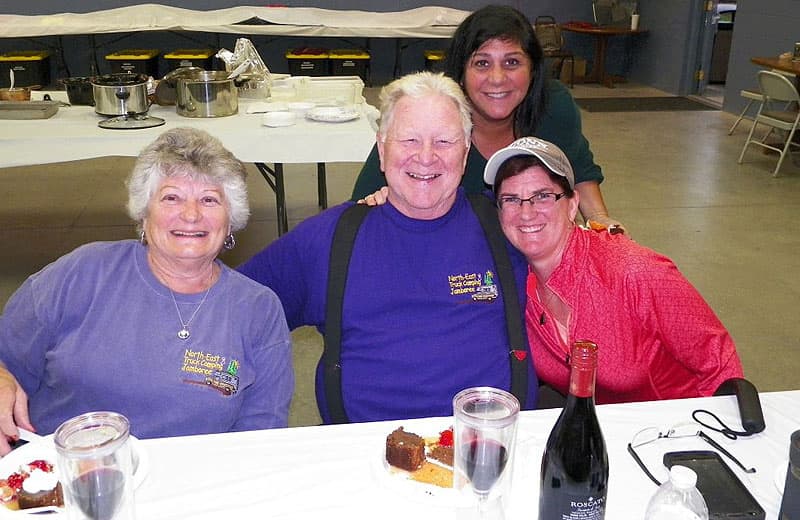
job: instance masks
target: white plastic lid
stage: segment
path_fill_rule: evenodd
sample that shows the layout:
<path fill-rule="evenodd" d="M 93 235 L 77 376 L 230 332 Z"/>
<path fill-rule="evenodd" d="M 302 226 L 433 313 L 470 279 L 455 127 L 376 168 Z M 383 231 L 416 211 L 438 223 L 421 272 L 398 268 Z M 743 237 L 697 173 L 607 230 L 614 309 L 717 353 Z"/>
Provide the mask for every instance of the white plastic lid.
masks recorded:
<path fill-rule="evenodd" d="M 693 470 L 687 467 L 679 465 L 674 465 L 670 470 L 670 480 L 676 488 L 683 489 L 689 489 L 696 486 L 697 476 Z"/>

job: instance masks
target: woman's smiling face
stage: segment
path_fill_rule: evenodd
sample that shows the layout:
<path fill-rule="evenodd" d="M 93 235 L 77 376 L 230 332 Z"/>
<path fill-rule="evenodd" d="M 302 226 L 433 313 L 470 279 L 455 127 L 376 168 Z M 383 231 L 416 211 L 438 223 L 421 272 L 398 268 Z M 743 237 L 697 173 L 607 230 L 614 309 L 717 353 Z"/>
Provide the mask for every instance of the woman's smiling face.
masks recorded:
<path fill-rule="evenodd" d="M 466 64 L 464 72 L 463 87 L 473 106 L 473 118 L 477 120 L 500 121 L 512 118 L 516 109 L 526 96 L 533 77 L 531 60 L 518 42 L 510 40 L 494 38 L 487 41 L 475 51 Z"/>
<path fill-rule="evenodd" d="M 499 217 L 502 229 L 509 240 L 526 258 L 531 265 L 560 254 L 571 232 L 578 209 L 578 198 L 577 193 L 572 198 L 562 197 L 549 207 L 534 204 L 524 201 L 521 206 L 513 205 L 504 205 L 499 211 Z M 510 196 L 525 200 L 539 193 L 562 193 L 563 189 L 551 178 L 549 173 L 541 166 L 533 166 L 502 181 L 497 193 L 498 199 Z"/>
<path fill-rule="evenodd" d="M 199 179 L 195 180 L 187 176 L 177 175 L 163 179 L 150 200 L 147 216 L 143 224 L 151 254 L 172 262 L 178 261 L 201 260 L 212 262 L 222 248 L 223 241 L 230 231 L 229 210 L 222 187 Z"/>

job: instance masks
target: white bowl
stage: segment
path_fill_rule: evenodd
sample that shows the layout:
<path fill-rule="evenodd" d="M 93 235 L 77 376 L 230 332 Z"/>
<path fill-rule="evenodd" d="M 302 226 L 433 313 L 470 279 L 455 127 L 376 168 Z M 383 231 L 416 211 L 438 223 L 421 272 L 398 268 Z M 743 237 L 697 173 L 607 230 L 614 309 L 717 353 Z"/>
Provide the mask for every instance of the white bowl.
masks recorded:
<path fill-rule="evenodd" d="M 294 125 L 296 121 L 296 113 L 289 111 L 274 111 L 265 113 L 262 117 L 262 124 L 271 127 L 282 127 Z"/>

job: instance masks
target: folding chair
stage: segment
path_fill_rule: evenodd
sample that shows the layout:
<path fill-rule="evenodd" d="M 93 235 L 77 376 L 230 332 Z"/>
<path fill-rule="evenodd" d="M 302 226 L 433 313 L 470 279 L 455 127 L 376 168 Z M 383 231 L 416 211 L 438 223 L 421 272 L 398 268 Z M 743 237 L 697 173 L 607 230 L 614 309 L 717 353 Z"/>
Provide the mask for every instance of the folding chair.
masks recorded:
<path fill-rule="evenodd" d="M 772 177 L 777 176 L 781 165 L 792 145 L 800 148 L 800 144 L 794 143 L 793 139 L 800 122 L 800 111 L 797 106 L 800 102 L 800 95 L 793 82 L 784 75 L 770 71 L 758 71 L 758 81 L 764 100 L 761 104 L 739 158 L 738 163 L 742 163 L 745 152 L 751 143 L 780 153 L 780 156 Z M 765 142 L 775 129 L 783 131 L 787 134 L 781 148 Z M 770 127 L 761 140 L 752 138 L 759 123 Z M 783 109 L 776 109 L 772 106 L 774 102 L 791 104 Z"/>
<path fill-rule="evenodd" d="M 736 120 L 728 131 L 728 135 L 732 135 L 739 124 L 747 115 L 752 105 L 756 102 L 762 103 L 764 99 L 760 92 L 744 89 L 740 91 L 740 95 L 748 101 Z"/>
<path fill-rule="evenodd" d="M 569 84 L 570 88 L 574 87 L 574 80 L 575 60 L 573 54 L 564 48 L 565 44 L 565 40 L 560 27 L 552 16 L 543 15 L 536 18 L 534 22 L 534 30 L 541 46 L 545 57 L 552 58 L 556 60 L 553 65 L 553 73 L 555 77 L 560 79 L 563 68 L 566 61 L 571 62 Z"/>
<path fill-rule="evenodd" d="M 752 105 L 756 102 L 762 103 L 764 99 L 760 92 L 752 90 L 742 89 L 739 94 L 744 98 L 749 100 L 730 129 L 727 135 L 732 135 L 732 134 L 738 126 L 742 119 L 746 118 L 753 121 L 753 118 L 747 116 L 748 113 Z M 772 71 L 786 76 L 791 79 L 794 79 L 795 75 L 791 73 L 775 69 L 771 69 Z M 792 104 L 787 102 L 787 107 Z"/>

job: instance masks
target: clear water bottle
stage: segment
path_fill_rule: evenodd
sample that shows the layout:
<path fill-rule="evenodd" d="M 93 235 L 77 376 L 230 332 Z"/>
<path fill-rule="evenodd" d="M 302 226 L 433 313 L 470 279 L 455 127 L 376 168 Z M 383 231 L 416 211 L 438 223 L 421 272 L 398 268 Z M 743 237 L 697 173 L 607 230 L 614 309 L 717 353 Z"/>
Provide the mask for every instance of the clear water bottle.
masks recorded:
<path fill-rule="evenodd" d="M 649 502 L 645 516 L 645 520 L 708 520 L 709 516 L 706 502 L 696 487 L 697 475 L 693 470 L 684 466 L 676 465 L 670 469 L 670 479 L 660 486 Z"/>

